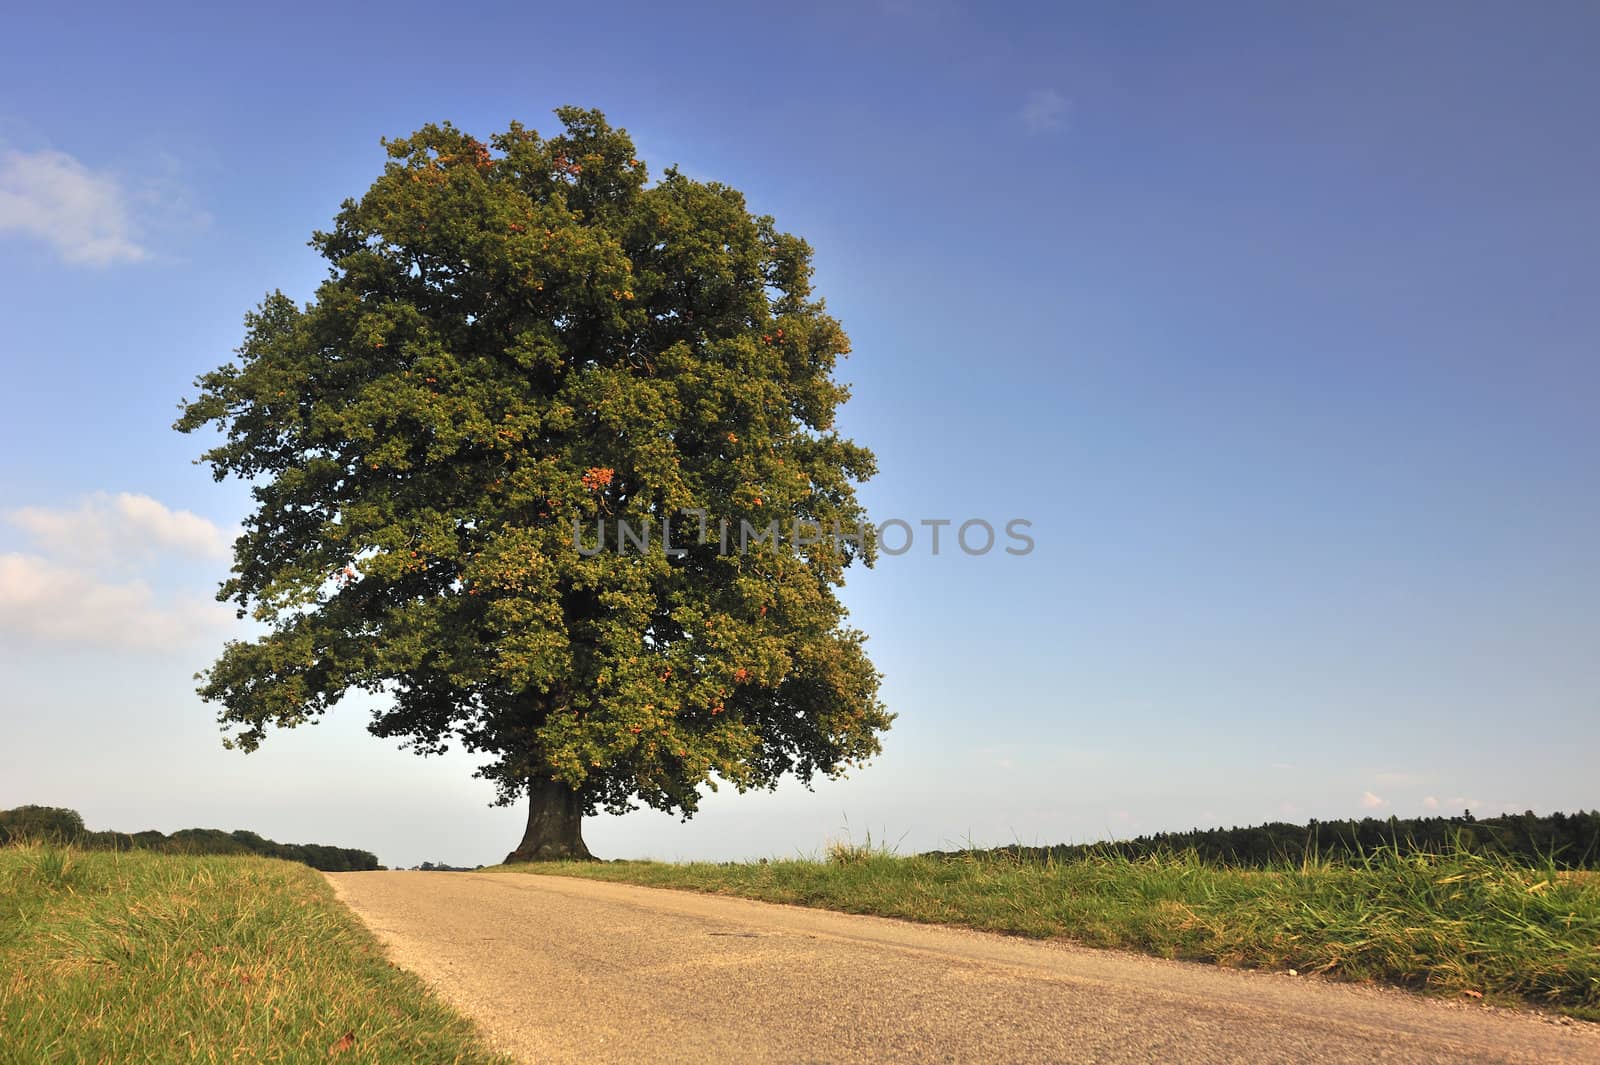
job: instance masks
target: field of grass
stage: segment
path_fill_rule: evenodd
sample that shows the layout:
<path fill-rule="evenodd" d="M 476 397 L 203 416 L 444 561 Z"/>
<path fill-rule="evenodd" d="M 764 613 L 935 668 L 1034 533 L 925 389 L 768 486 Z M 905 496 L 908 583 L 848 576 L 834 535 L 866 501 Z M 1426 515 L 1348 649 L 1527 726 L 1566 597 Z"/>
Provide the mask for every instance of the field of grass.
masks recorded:
<path fill-rule="evenodd" d="M 1600 876 L 1534 868 L 1469 853 L 1434 856 L 1379 852 L 1358 863 L 1305 863 L 1264 870 L 1227 869 L 1178 855 L 1133 860 L 1098 855 L 1066 862 L 1031 862 L 985 854 L 956 858 L 900 857 L 867 848 L 836 845 L 826 861 L 793 860 L 734 864 L 629 862 L 567 863 L 504 867 L 516 871 L 586 877 L 700 891 L 1075 942 L 1231 966 L 1317 973 L 1506 1003 L 1529 1002 L 1600 1021 Z"/>
<path fill-rule="evenodd" d="M 335 898 L 321 875 L 303 865 L 257 857 L 86 852 L 36 845 L 0 847 L 0 1065 L 39 1065 L 197 1062 L 473 1065 L 505 1061 L 485 1051 L 470 1023 L 431 996 L 416 978 L 389 965 L 376 941 Z"/>

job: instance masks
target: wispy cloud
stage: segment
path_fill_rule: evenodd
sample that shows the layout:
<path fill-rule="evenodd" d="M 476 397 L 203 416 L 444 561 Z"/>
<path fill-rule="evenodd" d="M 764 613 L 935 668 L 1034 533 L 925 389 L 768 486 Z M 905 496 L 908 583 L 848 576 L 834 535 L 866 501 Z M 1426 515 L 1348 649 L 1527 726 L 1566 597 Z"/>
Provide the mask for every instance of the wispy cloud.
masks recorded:
<path fill-rule="evenodd" d="M 6 519 L 32 541 L 33 550 L 0 553 L 0 631 L 24 642 L 86 648 L 157 651 L 178 649 L 233 622 L 232 610 L 190 589 L 152 586 L 149 573 L 169 561 L 219 560 L 230 555 L 230 534 L 213 523 L 190 512 L 172 509 L 144 495 L 95 493 L 69 508 L 25 507 L 7 512 Z"/>
<path fill-rule="evenodd" d="M 116 178 L 107 173 L 92 171 L 69 154 L 51 150 L 28 152 L 9 150 L 0 153 L 0 233 L 18 233 L 50 244 L 66 263 L 100 267 L 146 259 L 147 250 L 138 242 L 126 192 Z"/>
<path fill-rule="evenodd" d="M 1382 798 L 1370 791 L 1363 792 L 1361 802 L 1362 806 L 1367 809 L 1379 809 L 1389 806 L 1388 800 Z"/>
<path fill-rule="evenodd" d="M 33 554 L 0 553 L 0 630 L 33 642 L 62 644 L 74 647 L 149 650 L 169 650 L 182 647 L 232 621 L 234 613 L 220 604 L 192 596 L 161 601 L 145 580 L 107 581 L 85 569 L 64 565 Z"/>
<path fill-rule="evenodd" d="M 177 554 L 188 558 L 230 558 L 232 535 L 210 521 L 188 511 L 171 509 L 149 496 L 124 492 L 114 495 L 102 492 L 86 496 L 73 508 L 20 507 L 5 514 L 10 523 L 24 531 L 46 553 L 100 566 L 145 560 L 159 554 Z"/>
<path fill-rule="evenodd" d="M 1428 796 L 1423 799 L 1423 806 L 1430 811 L 1439 809 L 1440 805 L 1439 800 L 1433 796 Z"/>
<path fill-rule="evenodd" d="M 1064 126 L 1069 107 L 1069 100 L 1055 89 L 1040 89 L 1029 93 L 1020 110 L 1020 117 L 1028 133 L 1039 134 L 1060 129 Z"/>

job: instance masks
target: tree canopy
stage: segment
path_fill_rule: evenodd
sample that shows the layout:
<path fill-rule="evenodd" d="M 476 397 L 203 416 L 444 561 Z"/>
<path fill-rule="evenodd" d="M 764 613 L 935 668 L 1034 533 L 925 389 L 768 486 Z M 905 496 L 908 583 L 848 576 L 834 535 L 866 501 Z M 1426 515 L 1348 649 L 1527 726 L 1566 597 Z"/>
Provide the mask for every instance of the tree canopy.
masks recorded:
<path fill-rule="evenodd" d="M 270 730 L 312 721 L 353 689 L 380 696 L 370 729 L 428 754 L 458 743 L 479 755 L 501 803 L 535 797 L 521 857 L 584 853 L 576 817 L 644 805 L 691 815 L 703 786 L 771 787 L 786 775 L 836 774 L 876 753 L 888 722 L 875 671 L 836 594 L 849 564 L 874 557 L 855 486 L 874 472 L 873 455 L 836 432 L 834 414 L 849 392 L 833 375 L 849 341 L 811 289 L 811 247 L 749 210 L 739 191 L 669 169 L 653 184 L 629 137 L 594 110 L 562 108 L 563 132 L 546 138 L 518 124 L 484 142 L 443 123 L 388 142 L 384 172 L 311 241 L 328 263 L 328 277 L 303 307 L 276 291 L 249 315 L 237 360 L 201 376 L 175 427 L 187 432 L 213 425 L 222 436 L 203 456 L 216 477 L 247 480 L 254 500 L 220 596 L 266 627 L 259 638 L 230 642 L 201 681 L 234 745 L 252 751 Z M 773 521 L 844 533 L 723 549 L 720 523 L 766 530 Z M 592 547 L 601 522 L 654 531 L 646 546 Z M 536 814 L 560 823 L 536 832 Z M 671 551 L 659 532 L 673 521 Z"/>

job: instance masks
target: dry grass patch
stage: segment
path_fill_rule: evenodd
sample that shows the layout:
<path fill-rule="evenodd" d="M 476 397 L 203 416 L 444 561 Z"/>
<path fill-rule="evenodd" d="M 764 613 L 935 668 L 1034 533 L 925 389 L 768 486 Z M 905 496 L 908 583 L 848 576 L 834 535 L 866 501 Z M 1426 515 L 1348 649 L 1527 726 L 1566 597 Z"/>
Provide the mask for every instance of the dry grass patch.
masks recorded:
<path fill-rule="evenodd" d="M 477 1065 L 505 1061 L 485 1051 L 470 1023 L 431 996 L 416 978 L 392 966 L 365 928 L 335 899 L 324 877 L 303 865 L 255 857 L 86 852 L 34 845 L 0 848 L 0 1063 L 7 1065 L 203 1062 Z"/>

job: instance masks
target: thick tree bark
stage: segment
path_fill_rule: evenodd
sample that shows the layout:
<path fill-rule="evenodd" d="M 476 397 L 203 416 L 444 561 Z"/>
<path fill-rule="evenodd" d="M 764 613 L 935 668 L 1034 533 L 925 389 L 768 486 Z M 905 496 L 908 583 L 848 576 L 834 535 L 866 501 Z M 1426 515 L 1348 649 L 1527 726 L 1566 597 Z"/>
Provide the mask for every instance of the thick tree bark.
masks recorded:
<path fill-rule="evenodd" d="M 530 785 L 530 805 L 526 831 L 519 846 L 505 858 L 505 863 L 563 860 L 594 860 L 582 839 L 581 826 L 583 803 L 580 794 L 559 781 L 539 780 Z"/>

